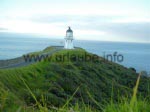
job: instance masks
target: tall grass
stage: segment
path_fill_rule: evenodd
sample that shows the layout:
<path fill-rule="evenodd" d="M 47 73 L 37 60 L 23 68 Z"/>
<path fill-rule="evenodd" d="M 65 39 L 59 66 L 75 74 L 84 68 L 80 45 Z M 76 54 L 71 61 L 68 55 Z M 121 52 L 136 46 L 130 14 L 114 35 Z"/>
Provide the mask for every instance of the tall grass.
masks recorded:
<path fill-rule="evenodd" d="M 150 112 L 149 104 L 150 104 L 148 101 L 144 100 L 137 99 L 138 85 L 139 87 L 140 79 L 141 75 L 139 75 L 137 79 L 135 87 L 133 89 L 133 94 L 131 99 L 130 100 L 127 98 L 123 98 L 121 102 L 117 103 L 113 103 L 113 100 L 111 96 L 111 102 L 107 105 L 105 106 L 104 104 L 103 106 L 98 102 L 94 99 L 90 93 L 90 92 L 87 91 L 87 93 L 93 102 L 100 107 L 102 112 Z M 98 112 L 101 110 L 95 110 L 93 109 L 89 106 L 84 104 L 84 102 L 80 106 L 77 102 L 74 106 L 69 106 L 70 101 L 72 100 L 75 94 L 76 94 L 79 89 L 79 87 L 78 87 L 71 97 L 68 99 L 64 105 L 65 106 L 63 106 L 59 108 L 53 107 L 49 107 L 51 108 L 51 112 Z M 47 112 L 49 111 L 48 107 L 42 105 L 37 101 L 36 97 L 32 92 L 28 85 L 27 85 L 23 79 L 22 80 L 23 82 L 26 87 L 34 99 L 35 100 L 40 112 Z M 113 88 L 112 90 L 112 95 L 113 93 Z M 43 101 L 44 103 L 44 100 Z"/>
<path fill-rule="evenodd" d="M 93 98 L 89 91 L 85 92 L 89 95 L 89 97 L 98 107 L 99 105 L 100 110 L 93 109 L 90 105 L 83 104 L 85 103 L 79 104 L 78 101 L 75 105 L 71 105 L 70 103 L 73 98 L 77 92 L 80 88 L 80 86 L 77 88 L 73 94 L 66 102 L 62 107 L 55 107 L 46 105 L 44 96 L 42 94 L 41 97 L 42 103 L 38 101 L 36 97 L 33 93 L 29 86 L 28 85 L 22 77 L 20 77 L 20 79 L 23 83 L 26 88 L 31 95 L 35 101 L 36 103 L 34 106 L 27 109 L 20 105 L 19 107 L 14 110 L 11 111 L 14 112 L 150 112 L 150 102 L 145 99 L 138 99 L 137 97 L 138 89 L 140 81 L 140 79 L 141 75 L 139 75 L 136 82 L 135 86 L 133 89 L 133 94 L 131 99 L 127 98 L 120 98 L 121 100 L 120 102 L 116 103 L 113 102 L 113 95 L 114 87 L 112 90 L 112 94 L 110 103 L 105 104 L 107 105 L 102 105 L 102 104 L 96 101 L 97 100 Z M 2 112 L 6 109 L 3 108 L 7 108 L 5 106 L 8 94 L 8 91 L 4 90 L 5 89 L 0 89 L 0 112 Z M 0 82 L 0 86 L 4 86 L 1 84 Z"/>
<path fill-rule="evenodd" d="M 137 79 L 135 87 L 133 89 L 133 94 L 131 99 L 130 100 L 127 98 L 122 98 L 122 101 L 116 104 L 117 103 L 111 103 L 106 106 L 104 112 L 150 112 L 150 106 L 149 108 L 150 102 L 145 99 L 144 100 L 140 99 L 137 99 L 137 94 L 140 81 L 141 74 L 140 73 Z"/>
<path fill-rule="evenodd" d="M 0 84 L 0 111 L 4 111 L 3 110 L 5 107 L 6 102 L 8 95 L 8 91 L 7 91 L 3 88 L 3 84 L 1 82 Z"/>

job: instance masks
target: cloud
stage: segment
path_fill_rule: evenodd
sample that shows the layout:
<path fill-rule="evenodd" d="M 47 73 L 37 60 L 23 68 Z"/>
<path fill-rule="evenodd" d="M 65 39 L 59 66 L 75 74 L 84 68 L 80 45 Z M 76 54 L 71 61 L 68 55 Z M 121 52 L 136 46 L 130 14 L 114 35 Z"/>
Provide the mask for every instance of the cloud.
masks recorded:
<path fill-rule="evenodd" d="M 9 29 L 0 27 L 1 32 L 2 31 L 7 30 Z"/>
<path fill-rule="evenodd" d="M 6 28 L 0 27 L 0 32 L 8 32 L 8 29 Z"/>
<path fill-rule="evenodd" d="M 143 1 L 142 2 L 125 0 L 126 1 L 110 0 L 86 0 L 80 1 L 82 0 L 72 1 L 64 0 L 60 1 L 56 0 L 55 1 L 47 0 L 40 0 L 36 1 L 36 4 L 30 0 L 27 0 L 23 2 L 23 1 L 17 2 L 19 1 L 8 3 L 10 2 L 5 2 L 5 5 L 3 5 L 3 9 L 0 16 L 0 27 L 1 25 L 0 31 L 22 32 L 25 33 L 39 33 L 48 35 L 59 36 L 64 36 L 67 28 L 69 25 L 73 28 L 75 36 L 79 39 L 94 39 L 99 40 L 122 41 L 146 42 L 150 42 L 150 19 L 148 3 Z M 10 29 L 5 31 L 3 28 Z M 9 10 L 6 9 L 9 5 Z"/>
<path fill-rule="evenodd" d="M 123 18 L 116 19 L 111 22 L 116 23 L 150 23 L 150 17 L 148 18 L 141 17 L 143 18 L 141 18 L 137 17 L 139 18 L 132 17 L 128 18 L 130 17 L 126 18 L 121 19 Z"/>
<path fill-rule="evenodd" d="M 108 28 L 108 26 L 106 26 L 105 30 L 109 32 L 109 33 L 113 35 L 120 36 L 120 38 L 124 39 L 125 40 L 140 41 L 150 42 L 150 23 L 129 23 L 123 24 L 125 23 L 120 23 L 118 24 L 110 24 Z"/>
<path fill-rule="evenodd" d="M 131 21 L 121 22 L 120 20 L 126 19 L 126 17 L 121 17 L 115 16 L 117 17 L 95 16 L 60 16 L 62 15 L 56 16 L 48 16 L 50 15 L 44 16 L 40 17 L 35 16 L 30 18 L 26 20 L 6 20 L 1 23 L 1 26 L 6 27 L 12 32 L 32 33 L 36 33 L 43 34 L 51 36 L 65 36 L 65 31 L 67 28 L 67 26 L 71 26 L 73 28 L 75 36 L 78 39 L 97 40 L 116 41 L 123 41 L 142 42 L 150 42 L 150 24 L 147 20 L 145 23 L 144 19 L 139 21 Z M 127 19 L 129 20 L 133 20 L 132 17 L 131 19 Z M 120 21 L 118 23 L 117 19 L 118 20 Z"/>
<path fill-rule="evenodd" d="M 124 41 L 141 42 L 149 42 L 150 44 L 150 23 L 144 22 L 135 23 L 137 22 L 130 23 L 132 22 L 126 23 L 110 23 L 112 22 L 104 23 L 98 22 L 94 25 L 90 26 L 86 26 L 88 30 L 89 29 L 93 29 L 93 30 L 106 32 L 107 35 L 107 39 L 109 36 L 109 40 L 112 41 Z M 103 40 L 104 37 L 101 37 L 100 35 L 99 39 L 102 40 Z"/>

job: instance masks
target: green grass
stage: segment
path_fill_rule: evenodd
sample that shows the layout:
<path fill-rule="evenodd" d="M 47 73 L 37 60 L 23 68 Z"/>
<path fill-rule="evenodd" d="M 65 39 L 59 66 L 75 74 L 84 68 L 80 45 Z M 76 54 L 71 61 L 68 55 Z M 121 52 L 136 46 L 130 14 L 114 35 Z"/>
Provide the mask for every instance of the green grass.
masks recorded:
<path fill-rule="evenodd" d="M 32 91 L 25 81 L 21 76 L 20 79 L 23 83 L 24 85 L 35 101 L 36 102 L 35 105 L 37 105 L 37 108 L 33 107 L 35 106 L 27 107 L 24 108 L 24 107 L 20 105 L 20 106 L 13 107 L 13 110 L 6 109 L 8 111 L 13 112 L 11 111 L 18 112 L 23 112 L 21 111 L 28 112 L 50 112 L 48 111 L 55 112 L 149 112 L 150 110 L 149 106 L 150 102 L 145 99 L 137 99 L 137 95 L 140 79 L 140 75 L 137 80 L 136 84 L 133 90 L 133 95 L 131 99 L 127 98 L 120 98 L 120 101 L 117 103 L 111 101 L 110 103 L 106 102 L 108 104 L 102 105 L 101 104 L 101 103 L 96 101 L 91 95 L 88 91 L 88 93 L 89 97 L 94 101 L 96 105 L 100 106 L 101 110 L 97 110 L 93 108 L 89 105 L 85 105 L 85 104 L 83 101 L 80 105 L 78 102 L 73 105 L 68 104 L 70 103 L 70 102 L 73 98 L 79 89 L 80 87 L 77 88 L 71 97 L 67 100 L 66 101 L 63 106 L 58 108 L 59 107 L 53 107 L 55 106 L 47 107 L 49 106 L 45 103 L 46 101 L 43 95 L 41 98 L 42 100 L 41 104 L 37 99 L 36 96 Z M 0 96 L 1 111 L 5 110 L 6 101 L 7 99 L 8 101 L 8 94 L 10 94 L 9 92 L 2 89 L 1 90 L 1 98 Z"/>
<path fill-rule="evenodd" d="M 32 52 L 28 54 L 31 55 L 39 55 L 45 53 L 47 53 L 54 50 L 56 48 L 52 47 L 48 47 L 42 51 Z"/>
<path fill-rule="evenodd" d="M 126 98 L 122 98 L 121 101 L 122 102 L 116 103 L 111 103 L 106 106 L 104 110 L 104 112 L 150 112 L 150 107 L 149 109 L 150 101 L 144 98 L 142 99 L 137 99 L 137 94 L 140 81 L 140 75 L 139 75 L 135 86 L 133 90 L 133 95 L 131 99 Z"/>
<path fill-rule="evenodd" d="M 53 62 L 45 61 L 40 62 L 24 67 L 17 68 L 13 69 L 8 69 L 0 70 L 0 111 L 3 112 L 65 112 L 149 112 L 149 106 L 150 102 L 149 91 L 150 79 L 144 76 L 140 76 L 137 81 L 138 74 L 133 71 L 115 63 L 101 61 L 89 62 L 81 62 L 75 61 L 74 56 L 69 62 L 66 57 L 64 62 L 58 62 L 54 59 L 56 55 L 64 55 L 68 53 L 71 55 L 84 55 L 86 51 L 82 49 L 77 49 L 73 50 L 62 50 L 53 54 Z M 48 48 L 44 50 L 47 52 L 52 48 Z M 93 54 L 87 53 L 89 55 Z"/>

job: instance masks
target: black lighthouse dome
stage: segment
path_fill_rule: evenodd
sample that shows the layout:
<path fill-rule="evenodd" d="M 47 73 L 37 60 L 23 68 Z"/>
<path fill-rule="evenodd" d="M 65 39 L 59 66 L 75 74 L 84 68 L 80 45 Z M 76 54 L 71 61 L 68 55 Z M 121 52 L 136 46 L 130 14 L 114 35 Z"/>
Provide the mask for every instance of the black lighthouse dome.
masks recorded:
<path fill-rule="evenodd" d="M 73 32 L 70 27 L 68 27 L 69 29 L 65 32 L 71 32 L 72 33 Z"/>

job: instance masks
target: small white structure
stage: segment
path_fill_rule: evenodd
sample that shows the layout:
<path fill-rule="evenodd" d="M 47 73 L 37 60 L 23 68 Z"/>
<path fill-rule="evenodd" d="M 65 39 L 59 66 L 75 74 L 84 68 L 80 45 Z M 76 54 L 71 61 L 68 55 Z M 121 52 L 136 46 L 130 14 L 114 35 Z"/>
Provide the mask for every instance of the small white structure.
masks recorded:
<path fill-rule="evenodd" d="M 65 43 L 64 48 L 67 49 L 74 49 L 73 40 L 73 32 L 70 27 L 69 28 L 66 32 Z"/>

